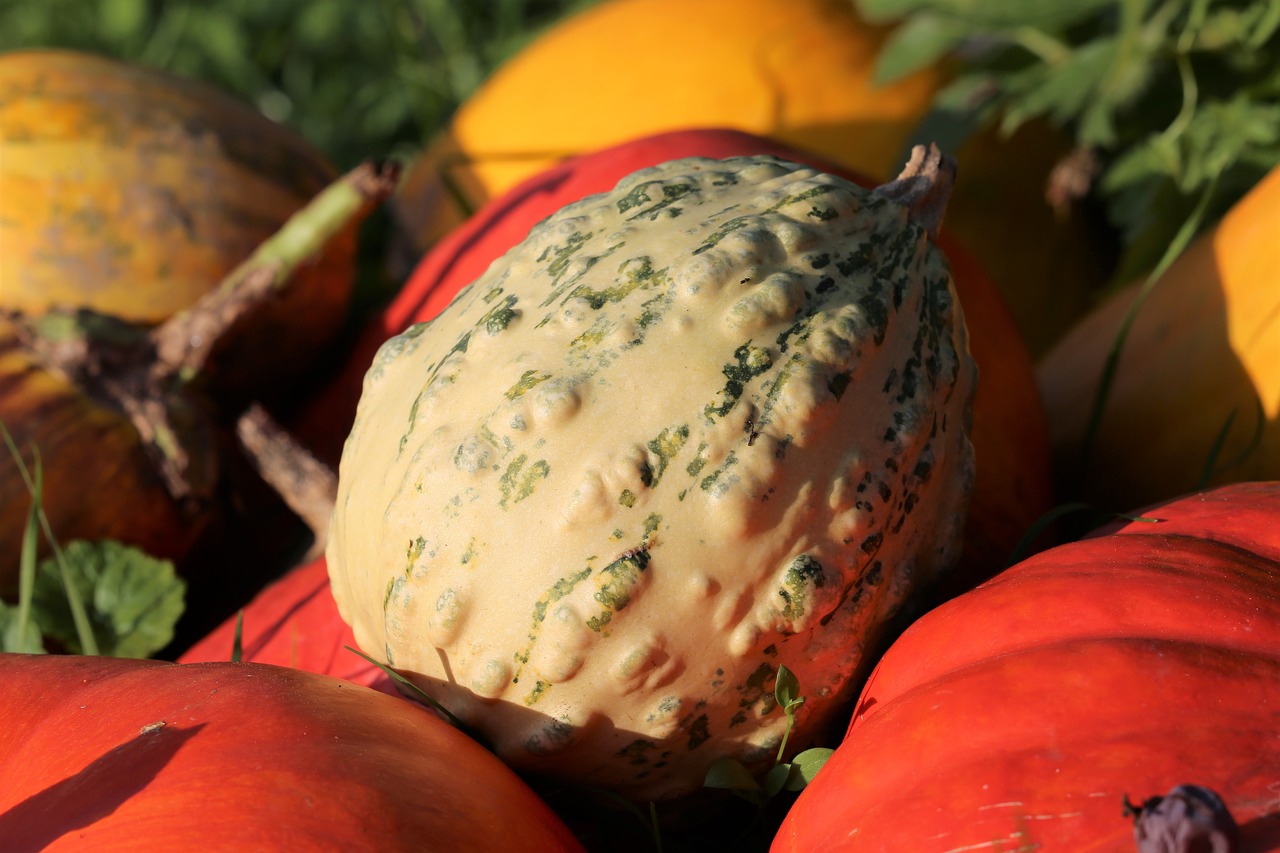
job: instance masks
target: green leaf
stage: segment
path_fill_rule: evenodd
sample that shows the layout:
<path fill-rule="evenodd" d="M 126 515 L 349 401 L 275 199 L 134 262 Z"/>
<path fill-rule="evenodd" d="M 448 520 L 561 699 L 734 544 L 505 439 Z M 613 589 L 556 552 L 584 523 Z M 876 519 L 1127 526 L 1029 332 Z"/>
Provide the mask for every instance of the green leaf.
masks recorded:
<path fill-rule="evenodd" d="M 798 701 L 802 702 L 804 698 L 799 695 L 799 687 L 798 678 L 784 665 L 780 664 L 776 678 L 774 694 L 779 705 L 785 710 L 793 707 Z"/>
<path fill-rule="evenodd" d="M 774 766 L 767 772 L 762 786 L 762 790 L 766 798 L 771 798 L 779 793 L 787 784 L 793 768 L 790 764 L 784 763 Z"/>
<path fill-rule="evenodd" d="M 726 756 L 721 756 L 711 763 L 704 780 L 704 787 L 741 791 L 760 791 L 761 787 L 746 767 L 736 759 Z"/>
<path fill-rule="evenodd" d="M 140 658 L 150 657 L 172 640 L 174 627 L 184 608 L 185 581 L 178 577 L 171 562 L 154 558 L 136 548 L 111 540 L 92 542 L 77 539 L 62 548 L 63 564 L 74 590 L 88 605 L 89 624 L 100 655 Z M 41 562 L 37 576 L 34 600 L 47 635 L 76 653 L 86 653 L 76 628 L 57 558 L 49 558 Z"/>
<path fill-rule="evenodd" d="M 877 85 L 886 85 L 917 71 L 933 65 L 962 41 L 967 31 L 966 27 L 932 14 L 922 13 L 910 19 L 895 29 L 881 48 L 876 64 L 873 81 Z"/>
<path fill-rule="evenodd" d="M 105 38 L 125 40 L 137 34 L 143 27 L 147 12 L 144 0 L 101 0 L 97 6 L 98 18 L 98 30 Z"/>
<path fill-rule="evenodd" d="M 37 620 L 28 618 L 25 623 L 25 631 L 18 613 L 19 608 L 0 601 L 0 651 L 8 653 L 45 653 L 40 627 Z"/>
<path fill-rule="evenodd" d="M 814 778 L 834 752 L 832 748 L 814 747 L 801 752 L 791 761 L 792 771 L 787 782 L 787 790 L 794 791 L 800 790 L 808 784 Z"/>
<path fill-rule="evenodd" d="M 1055 65 L 1037 64 L 1019 73 L 1010 75 L 1005 82 L 1006 90 L 1013 99 L 1006 110 L 1002 123 L 1002 130 L 1007 133 L 1031 118 L 1046 116 L 1055 123 L 1063 123 L 1087 110 L 1098 111 L 1108 119 L 1117 105 L 1102 85 L 1109 73 L 1116 58 L 1117 44 L 1115 39 L 1105 38 L 1096 41 L 1071 54 L 1066 60 Z M 1086 144 L 1096 144 L 1105 140 L 1085 139 Z M 1105 136 L 1114 136 L 1108 124 Z"/>

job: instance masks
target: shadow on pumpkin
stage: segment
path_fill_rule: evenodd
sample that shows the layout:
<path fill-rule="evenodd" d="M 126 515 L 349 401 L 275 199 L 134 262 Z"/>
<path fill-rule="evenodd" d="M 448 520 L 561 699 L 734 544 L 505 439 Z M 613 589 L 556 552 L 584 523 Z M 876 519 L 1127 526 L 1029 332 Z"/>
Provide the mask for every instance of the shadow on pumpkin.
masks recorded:
<path fill-rule="evenodd" d="M 1088 425 L 1106 360 L 1138 289 L 1134 284 L 1115 294 L 1077 325 L 1038 366 L 1038 381 L 1048 410 L 1056 476 L 1062 500 L 1082 500 L 1108 512 L 1124 512 L 1205 487 L 1234 482 L 1280 478 L 1280 290 L 1271 287 L 1273 304 L 1257 316 L 1245 316 L 1246 301 L 1265 302 L 1260 281 L 1256 293 L 1228 292 L 1214 235 L 1206 235 L 1191 246 L 1150 292 L 1141 305 L 1120 354 L 1092 448 L 1085 454 Z"/>
<path fill-rule="evenodd" d="M 108 816 L 148 786 L 170 762 L 181 748 L 204 728 L 205 722 L 187 727 L 164 727 L 151 731 L 143 731 L 97 758 L 76 773 L 28 797 L 0 815 L 0 836 L 9 850 L 39 850 Z"/>
<path fill-rule="evenodd" d="M 1240 825 L 1241 851 L 1263 851 L 1280 849 L 1280 807 L 1272 811 L 1244 822 Z M 1279 779 L 1277 787 L 1280 787 Z"/>

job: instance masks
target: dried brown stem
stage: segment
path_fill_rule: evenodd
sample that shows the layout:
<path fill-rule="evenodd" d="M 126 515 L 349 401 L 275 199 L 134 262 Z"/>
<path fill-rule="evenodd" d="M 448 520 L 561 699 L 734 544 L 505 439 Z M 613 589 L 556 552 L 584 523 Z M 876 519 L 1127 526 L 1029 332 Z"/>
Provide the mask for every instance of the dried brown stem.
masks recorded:
<path fill-rule="evenodd" d="M 931 240 L 936 240 L 956 176 L 956 161 L 951 157 L 943 154 L 936 144 L 932 143 L 928 146 L 918 145 L 913 147 L 910 159 L 899 176 L 889 183 L 876 188 L 876 193 L 906 206 L 911 220 L 925 229 Z"/>
<path fill-rule="evenodd" d="M 322 553 L 327 539 L 329 523 L 337 492 L 337 478 L 332 470 L 295 441 L 261 406 L 254 404 L 237 421 L 237 437 L 246 455 L 264 481 L 271 485 L 284 501 L 310 528 L 315 538 L 306 558 L 312 558 Z"/>

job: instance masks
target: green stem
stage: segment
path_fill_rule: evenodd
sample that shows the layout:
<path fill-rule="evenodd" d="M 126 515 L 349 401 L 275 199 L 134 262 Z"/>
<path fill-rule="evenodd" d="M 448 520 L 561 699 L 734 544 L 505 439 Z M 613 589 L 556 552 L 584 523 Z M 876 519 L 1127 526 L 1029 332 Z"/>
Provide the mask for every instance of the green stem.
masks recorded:
<path fill-rule="evenodd" d="M 253 310 L 263 299 L 285 287 L 299 266 L 322 251 L 341 232 L 356 225 L 395 190 L 399 177 L 399 165 L 364 163 L 323 190 L 211 290 L 190 307 L 168 319 L 151 333 L 160 375 L 176 377 L 180 383 L 189 383 L 201 372 L 216 343 L 244 313 Z"/>
<path fill-rule="evenodd" d="M 1072 55 L 1072 50 L 1070 46 L 1034 27 L 1026 26 L 1021 26 L 1013 29 L 1009 32 L 1009 37 L 1017 44 L 1037 57 L 1048 66 L 1056 67 L 1070 59 Z"/>
<path fill-rule="evenodd" d="M 38 498 L 33 496 L 23 535 L 20 557 L 18 627 L 17 639 L 20 645 L 16 652 L 35 652 L 39 650 L 27 647 L 26 638 L 31 619 L 31 608 L 34 591 L 36 568 L 36 554 L 39 532 L 39 511 L 40 502 Z M 37 492 L 42 489 L 42 470 L 37 466 L 36 473 L 36 484 Z"/>
<path fill-rule="evenodd" d="M 62 580 L 64 591 L 76 630 L 82 653 L 86 655 L 97 655 L 99 651 L 93 631 L 78 590 L 73 584 L 68 565 L 42 505 L 42 469 L 38 449 L 33 450 L 37 476 L 33 478 L 7 427 L 0 423 L 0 432 L 33 500 L 33 511 L 38 513 L 41 528 L 49 545 Z"/>

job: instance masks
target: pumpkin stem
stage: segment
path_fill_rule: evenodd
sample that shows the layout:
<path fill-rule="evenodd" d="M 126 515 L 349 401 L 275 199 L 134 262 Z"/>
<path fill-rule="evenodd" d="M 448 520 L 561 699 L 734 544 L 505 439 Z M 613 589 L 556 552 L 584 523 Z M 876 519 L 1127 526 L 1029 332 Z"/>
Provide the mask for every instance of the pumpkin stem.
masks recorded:
<path fill-rule="evenodd" d="M 396 163 L 370 163 L 362 164 L 324 190 L 194 305 L 150 330 L 89 309 L 55 310 L 32 318 L 17 312 L 0 312 L 0 316 L 13 324 L 24 346 L 42 367 L 64 376 L 92 398 L 125 415 L 137 431 L 158 475 L 175 501 L 194 516 L 213 494 L 219 471 L 216 406 L 199 387 L 210 368 L 209 357 L 232 341 L 236 324 L 285 288 L 297 269 L 320 253 L 337 234 L 358 224 L 396 189 L 400 169 Z M 260 460 L 252 460 L 259 471 L 264 470 Z"/>
<path fill-rule="evenodd" d="M 158 382 L 173 378 L 186 385 L 204 373 L 210 356 L 240 320 L 282 290 L 299 267 L 320 252 L 337 234 L 361 221 L 396 189 L 400 172 L 398 163 L 363 163 L 324 190 L 224 278 L 221 283 L 191 306 L 157 326 L 151 334 L 156 356 L 152 372 Z"/>
<path fill-rule="evenodd" d="M 1134 837 L 1139 853 L 1195 853 L 1200 850 L 1209 853 L 1234 853 L 1240 846 L 1239 826 L 1218 794 L 1204 785 L 1178 785 L 1166 795 L 1148 798 L 1139 805 L 1131 803 L 1125 794 L 1123 815 L 1134 819 Z"/>
<path fill-rule="evenodd" d="M 930 239 L 936 241 L 948 201 L 954 185 L 957 167 L 955 159 L 943 154 L 935 142 L 927 146 L 919 145 L 913 146 L 910 159 L 900 174 L 892 181 L 875 189 L 875 193 L 907 206 L 909 219 L 926 230 Z"/>

